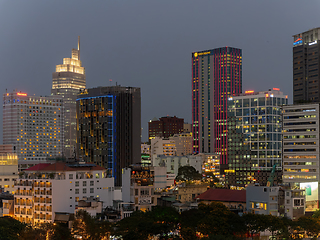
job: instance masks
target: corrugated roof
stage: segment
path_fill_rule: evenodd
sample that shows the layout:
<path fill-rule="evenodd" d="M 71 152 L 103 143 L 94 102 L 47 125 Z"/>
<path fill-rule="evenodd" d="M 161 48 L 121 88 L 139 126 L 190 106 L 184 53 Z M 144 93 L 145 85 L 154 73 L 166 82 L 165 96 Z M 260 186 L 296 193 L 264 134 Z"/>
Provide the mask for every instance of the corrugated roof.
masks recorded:
<path fill-rule="evenodd" d="M 246 202 L 246 190 L 239 190 L 221 189 L 210 189 L 196 197 L 198 199 L 205 201 L 212 201 L 231 202 Z"/>
<path fill-rule="evenodd" d="M 90 170 L 94 171 L 99 170 L 104 170 L 106 169 L 93 163 L 79 164 L 76 165 L 74 164 L 71 165 L 63 162 L 57 162 L 52 164 L 48 163 L 41 163 L 27 169 L 24 171 L 30 171 L 35 172 L 33 171 L 51 172 L 60 171 L 58 172 L 65 171 L 77 171 L 82 170 L 80 171 L 86 170 Z"/>

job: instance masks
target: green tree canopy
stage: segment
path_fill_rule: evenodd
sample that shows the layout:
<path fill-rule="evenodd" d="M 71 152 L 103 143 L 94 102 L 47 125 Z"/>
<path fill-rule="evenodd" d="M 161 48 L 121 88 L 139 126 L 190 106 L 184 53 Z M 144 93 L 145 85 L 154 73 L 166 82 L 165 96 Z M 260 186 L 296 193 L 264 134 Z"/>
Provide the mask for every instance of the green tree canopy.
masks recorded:
<path fill-rule="evenodd" d="M 183 166 L 178 169 L 178 174 L 176 178 L 176 180 L 187 181 L 197 180 L 201 180 L 202 179 L 202 175 L 197 171 L 196 170 L 194 167 L 190 166 Z"/>

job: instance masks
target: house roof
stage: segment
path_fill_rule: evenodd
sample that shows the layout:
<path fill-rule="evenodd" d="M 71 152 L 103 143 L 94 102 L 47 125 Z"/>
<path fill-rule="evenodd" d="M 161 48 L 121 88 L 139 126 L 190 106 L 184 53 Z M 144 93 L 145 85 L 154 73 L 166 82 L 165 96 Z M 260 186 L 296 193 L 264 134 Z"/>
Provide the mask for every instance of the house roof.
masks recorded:
<path fill-rule="evenodd" d="M 52 164 L 48 163 L 41 163 L 27 169 L 24 171 L 29 172 L 39 171 L 46 172 L 54 172 L 59 171 L 57 172 L 66 171 L 80 171 L 78 170 L 85 171 L 91 171 L 104 170 L 106 169 L 93 163 L 82 163 L 84 164 L 78 163 L 74 164 L 70 164 L 63 162 L 57 162 Z"/>
<path fill-rule="evenodd" d="M 230 202 L 246 202 L 246 190 L 240 190 L 220 189 L 212 189 L 212 188 L 196 197 L 197 199 L 205 201 L 211 201 Z"/>

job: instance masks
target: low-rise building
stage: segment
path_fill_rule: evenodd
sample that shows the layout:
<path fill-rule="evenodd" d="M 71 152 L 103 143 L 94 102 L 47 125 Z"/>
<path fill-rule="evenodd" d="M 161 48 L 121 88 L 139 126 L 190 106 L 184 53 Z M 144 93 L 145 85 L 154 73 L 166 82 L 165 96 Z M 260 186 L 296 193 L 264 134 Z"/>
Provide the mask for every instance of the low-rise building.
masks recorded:
<path fill-rule="evenodd" d="M 149 167 L 143 167 L 138 165 L 134 165 L 130 167 L 132 168 L 127 168 L 122 170 L 122 189 L 123 193 L 122 200 L 125 202 L 129 202 L 134 203 L 134 210 L 137 211 L 139 210 L 144 211 L 152 210 L 152 206 L 156 205 L 155 189 L 154 182 L 155 178 L 153 169 Z"/>
<path fill-rule="evenodd" d="M 88 212 L 92 217 L 96 217 L 98 215 L 96 214 L 101 214 L 103 210 L 103 202 L 98 199 L 100 198 L 95 198 L 89 197 L 91 198 L 84 198 L 81 200 L 79 200 L 78 205 L 75 210 L 75 215 L 78 211 L 82 210 Z"/>
<path fill-rule="evenodd" d="M 71 213 L 73 214 L 79 201 L 87 197 L 97 197 L 103 202 L 105 206 L 111 206 L 113 200 L 114 182 L 114 178 L 107 178 L 106 169 L 103 168 L 93 163 L 75 163 L 69 164 L 62 162 L 57 162 L 53 164 L 39 164 L 25 170 L 24 174 L 21 174 L 20 179 L 15 182 L 14 207 L 14 217 L 22 222 L 35 224 L 36 223 L 49 223 L 54 221 L 56 212 Z"/>
<path fill-rule="evenodd" d="M 207 184 L 201 184 L 197 185 L 193 184 L 191 185 L 187 185 L 179 187 L 178 187 L 176 195 L 176 200 L 182 203 L 190 202 L 194 202 L 199 195 L 207 191 L 209 187 Z"/>
<path fill-rule="evenodd" d="M 256 186 L 252 185 L 247 187 L 246 192 L 246 196 L 247 212 L 258 214 L 262 214 L 287 217 L 291 219 L 297 219 L 305 214 L 305 199 L 304 190 L 287 188 L 276 186 L 271 187 L 263 186 Z"/>
<path fill-rule="evenodd" d="M 15 192 L 14 191 L 14 181 L 19 178 L 18 171 L 18 159 L 17 154 L 8 152 L 6 153 L 2 152 L 4 153 L 0 153 L 0 188 L 3 188 L 5 192 L 7 191 L 11 193 Z"/>
<path fill-rule="evenodd" d="M 177 155 L 176 152 L 176 150 L 175 141 L 171 139 L 167 138 L 164 138 L 156 137 L 152 139 L 151 140 L 151 156 L 158 155 L 173 156 Z"/>
<path fill-rule="evenodd" d="M 175 174 L 177 176 L 179 168 L 183 166 L 190 166 L 194 167 L 200 174 L 202 172 L 203 164 L 203 159 L 201 155 L 197 155 L 179 156 L 171 156 L 159 155 L 153 159 L 153 166 L 165 166 L 167 169 L 167 173 Z"/>
<path fill-rule="evenodd" d="M 209 204 L 212 202 L 221 202 L 230 209 L 233 210 L 237 210 L 242 211 L 246 209 L 246 190 L 238 190 L 222 189 L 218 188 L 214 189 L 212 188 L 210 189 L 209 189 L 205 192 L 197 197 L 197 201 L 199 202 L 203 202 L 207 204 Z"/>

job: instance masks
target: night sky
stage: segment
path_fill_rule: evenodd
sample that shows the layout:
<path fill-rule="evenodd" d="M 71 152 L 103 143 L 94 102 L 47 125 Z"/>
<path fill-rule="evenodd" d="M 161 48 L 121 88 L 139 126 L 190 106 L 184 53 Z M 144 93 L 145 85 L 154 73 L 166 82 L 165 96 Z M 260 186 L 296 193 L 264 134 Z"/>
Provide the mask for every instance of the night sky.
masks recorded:
<path fill-rule="evenodd" d="M 147 141 L 147 123 L 150 119 L 167 115 L 181 117 L 191 124 L 191 52 L 227 46 L 241 48 L 243 52 L 243 91 L 248 90 L 263 91 L 276 86 L 289 96 L 289 102 L 292 102 L 292 35 L 320 26 L 320 0 L 297 1 L 293 0 L 270 0 L 266 1 L 252 0 L 155 0 L 110 0 L 90 1 L 86 0 L 48 1 L 19 0 L 10 1 L 0 0 L 0 84 L 0 94 L 17 89 L 32 95 L 50 95 L 53 73 L 57 64 L 62 64 L 63 57 L 71 57 L 71 49 L 77 47 L 77 35 L 81 36 L 81 59 L 86 71 L 87 87 L 110 86 L 109 79 L 123 86 L 141 87 L 143 140 Z M 2 129 L 0 135 L 0 142 L 2 142 Z"/>

